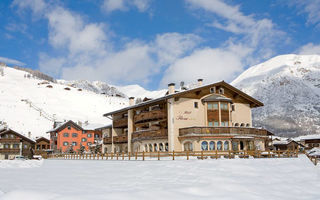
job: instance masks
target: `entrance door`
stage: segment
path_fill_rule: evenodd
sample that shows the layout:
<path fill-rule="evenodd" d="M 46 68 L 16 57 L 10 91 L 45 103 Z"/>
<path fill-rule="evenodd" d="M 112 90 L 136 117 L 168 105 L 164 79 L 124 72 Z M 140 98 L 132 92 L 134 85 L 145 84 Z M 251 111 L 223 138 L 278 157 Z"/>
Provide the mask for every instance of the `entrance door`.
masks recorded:
<path fill-rule="evenodd" d="M 240 150 L 244 150 L 244 145 L 243 141 L 240 141 Z"/>
<path fill-rule="evenodd" d="M 5 154 L 5 160 L 8 160 L 9 159 L 9 155 L 7 154 Z"/>

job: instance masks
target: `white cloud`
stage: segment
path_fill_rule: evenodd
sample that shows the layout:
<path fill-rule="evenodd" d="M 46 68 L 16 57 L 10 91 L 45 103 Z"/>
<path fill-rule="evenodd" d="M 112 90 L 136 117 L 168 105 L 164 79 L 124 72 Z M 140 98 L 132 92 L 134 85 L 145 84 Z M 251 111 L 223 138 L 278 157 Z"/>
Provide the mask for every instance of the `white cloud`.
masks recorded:
<path fill-rule="evenodd" d="M 27 8 L 31 8 L 34 14 L 42 14 L 45 9 L 46 9 L 47 5 L 44 0 L 14 0 L 12 4 L 12 6 L 14 6 L 18 7 L 19 10 L 22 10 Z"/>
<path fill-rule="evenodd" d="M 140 12 L 144 12 L 149 8 L 150 4 L 150 0 L 104 0 L 103 4 L 102 5 L 102 9 L 108 13 L 110 13 L 117 10 L 123 11 L 127 11 L 132 7 L 136 8 Z"/>
<path fill-rule="evenodd" d="M 54 76 L 58 76 L 59 75 L 62 68 L 66 63 L 66 59 L 61 57 L 59 58 L 60 57 L 54 58 L 56 57 L 51 57 L 44 53 L 40 53 L 39 58 L 39 67 L 40 71 Z"/>
<path fill-rule="evenodd" d="M 3 63 L 14 65 L 23 66 L 26 64 L 22 62 L 17 60 L 4 57 L 0 57 L 0 62 L 5 62 Z"/>
<path fill-rule="evenodd" d="M 320 55 L 320 45 L 316 45 L 312 43 L 309 43 L 303 46 L 299 49 L 298 53 L 304 55 L 309 55 L 316 54 Z"/>
<path fill-rule="evenodd" d="M 320 0 L 304 0 L 306 1 L 292 0 L 294 1 L 289 1 L 288 5 L 293 5 L 297 7 L 298 9 L 298 13 L 301 14 L 307 14 L 307 23 L 310 24 L 314 24 L 318 26 L 320 25 Z"/>

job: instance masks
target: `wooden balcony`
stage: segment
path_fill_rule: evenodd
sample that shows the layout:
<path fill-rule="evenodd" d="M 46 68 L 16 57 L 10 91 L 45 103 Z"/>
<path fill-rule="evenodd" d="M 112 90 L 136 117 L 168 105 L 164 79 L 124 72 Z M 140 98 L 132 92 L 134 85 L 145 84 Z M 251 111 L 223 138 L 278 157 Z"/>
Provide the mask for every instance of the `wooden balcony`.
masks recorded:
<path fill-rule="evenodd" d="M 152 110 L 154 111 L 144 112 L 143 112 L 139 114 L 134 116 L 134 122 L 137 123 L 152 121 L 157 120 L 164 119 L 166 116 L 166 112 L 163 110 Z"/>
<path fill-rule="evenodd" d="M 127 118 L 115 119 L 113 121 L 113 127 L 116 128 L 124 128 L 128 126 L 128 118 L 126 117 Z"/>
<path fill-rule="evenodd" d="M 21 139 L 17 138 L 0 138 L 0 143 L 20 143 Z"/>
<path fill-rule="evenodd" d="M 132 134 L 132 141 L 144 140 L 153 139 L 167 139 L 168 135 L 168 133 L 167 129 L 162 129 L 160 130 L 147 130 L 137 131 Z"/>
<path fill-rule="evenodd" d="M 11 153 L 9 154 L 16 153 L 20 153 L 20 149 L 18 148 L 3 148 L 5 149 L 0 149 L 0 153 Z"/>
<path fill-rule="evenodd" d="M 128 136 L 114 136 L 113 138 L 113 142 L 114 144 L 119 143 L 127 143 L 128 141 Z"/>
<path fill-rule="evenodd" d="M 187 128 L 183 128 L 179 129 L 179 136 L 183 136 L 204 135 L 210 135 L 229 134 L 249 135 L 267 136 L 273 134 L 264 129 L 249 128 L 237 127 L 189 127 Z"/>
<path fill-rule="evenodd" d="M 106 144 L 112 144 L 112 137 L 107 137 L 103 138 L 103 143 Z"/>

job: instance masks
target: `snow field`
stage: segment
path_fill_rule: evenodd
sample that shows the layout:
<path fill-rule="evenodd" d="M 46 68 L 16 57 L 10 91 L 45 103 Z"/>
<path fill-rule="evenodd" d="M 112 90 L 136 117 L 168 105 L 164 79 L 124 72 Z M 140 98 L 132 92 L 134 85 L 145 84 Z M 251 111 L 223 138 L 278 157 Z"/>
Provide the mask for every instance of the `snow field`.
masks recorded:
<path fill-rule="evenodd" d="M 313 165 L 305 155 L 298 158 L 264 159 L 213 159 L 207 160 L 145 161 L 136 161 L 58 160 L 45 160 L 41 168 L 22 168 L 18 169 L 10 168 L 0 170 L 0 192 L 0 199 L 7 200 L 23 199 L 27 200 L 32 199 L 55 199 L 59 200 L 74 199 L 80 200 L 87 199 L 161 199 L 248 199 L 320 199 L 320 168 Z"/>

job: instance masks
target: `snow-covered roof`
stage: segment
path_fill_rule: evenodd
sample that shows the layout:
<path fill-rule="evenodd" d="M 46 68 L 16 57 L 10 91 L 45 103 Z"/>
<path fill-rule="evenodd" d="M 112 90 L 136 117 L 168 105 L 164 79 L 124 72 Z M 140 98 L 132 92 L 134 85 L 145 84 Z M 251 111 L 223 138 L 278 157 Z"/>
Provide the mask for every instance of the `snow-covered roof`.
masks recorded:
<path fill-rule="evenodd" d="M 318 147 L 314 147 L 316 148 L 313 148 L 307 152 L 309 156 L 320 156 L 320 148 Z"/>
<path fill-rule="evenodd" d="M 293 138 L 293 140 L 298 141 L 309 140 L 316 139 L 320 139 L 320 134 L 312 134 L 312 135 L 298 136 L 300 137 Z"/>
<path fill-rule="evenodd" d="M 85 130 L 93 130 L 106 126 L 102 124 L 85 124 L 81 126 L 83 127 L 82 128 Z"/>
<path fill-rule="evenodd" d="M 47 133 L 59 131 L 59 129 L 63 128 L 64 127 L 69 123 L 70 123 L 76 127 L 77 128 L 81 130 L 95 130 L 101 128 L 106 127 L 106 125 L 100 124 L 90 123 L 92 124 L 88 123 L 85 123 L 81 125 L 80 125 L 76 123 L 71 120 L 68 121 L 63 123 L 62 123 L 53 129 L 52 129 L 48 131 L 47 132 Z M 108 126 L 110 126 L 109 124 Z"/>

